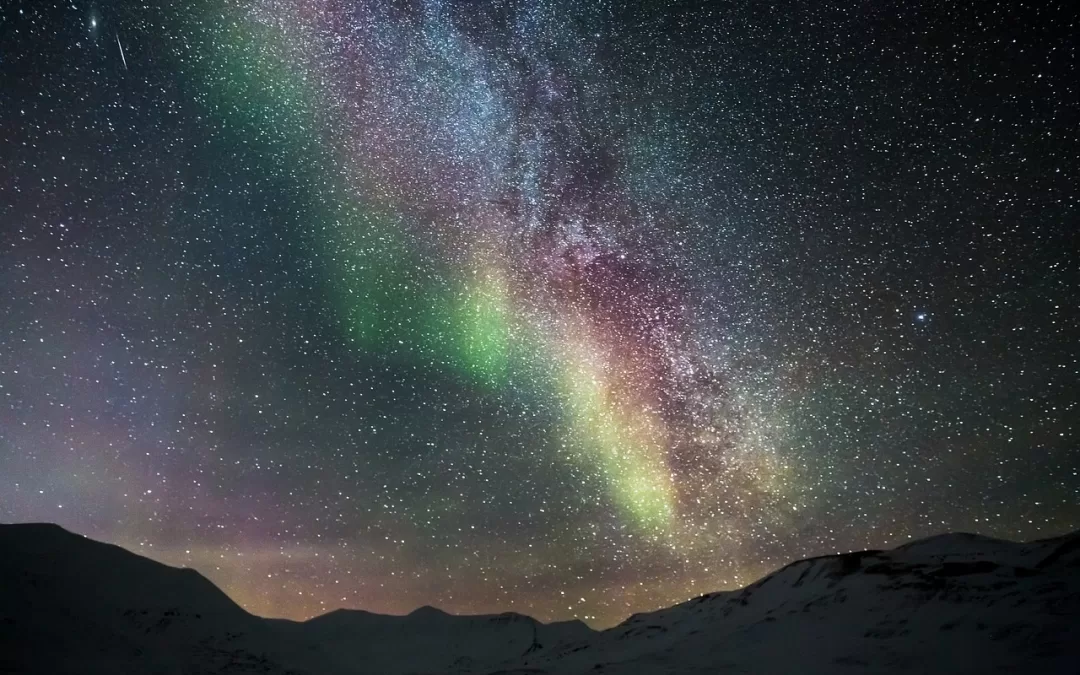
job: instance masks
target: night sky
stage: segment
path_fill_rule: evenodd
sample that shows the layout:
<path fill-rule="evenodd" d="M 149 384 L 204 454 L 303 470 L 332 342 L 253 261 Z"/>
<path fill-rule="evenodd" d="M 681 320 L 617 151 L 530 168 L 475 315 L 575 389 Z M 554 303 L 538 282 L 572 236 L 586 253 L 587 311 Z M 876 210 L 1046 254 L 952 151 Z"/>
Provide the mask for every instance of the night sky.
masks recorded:
<path fill-rule="evenodd" d="M 0 521 L 51 521 L 169 563 L 196 567 L 252 612 L 303 619 L 341 606 L 401 614 L 428 603 L 453 612 L 521 611 L 545 620 L 581 618 L 598 627 L 706 592 L 744 585 L 795 558 L 903 543 L 908 538 L 957 530 L 1028 540 L 1080 528 L 1080 244 L 1080 96 L 1075 15 L 1064 2 L 1021 7 L 985 2 L 581 2 L 577 0 L 196 0 L 149 6 L 138 2 L 54 3 L 34 0 L 0 6 Z"/>

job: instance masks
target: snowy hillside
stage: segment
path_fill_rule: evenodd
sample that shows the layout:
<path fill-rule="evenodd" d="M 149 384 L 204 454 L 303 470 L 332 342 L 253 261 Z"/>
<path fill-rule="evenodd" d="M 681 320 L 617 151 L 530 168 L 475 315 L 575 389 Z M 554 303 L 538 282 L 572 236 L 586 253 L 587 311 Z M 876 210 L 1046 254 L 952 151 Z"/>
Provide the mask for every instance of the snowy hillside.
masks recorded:
<path fill-rule="evenodd" d="M 1027 545 L 962 534 L 937 536 L 887 551 L 869 551 L 797 561 L 741 591 L 714 593 L 662 611 L 635 616 L 613 629 L 597 633 L 576 622 L 542 624 L 518 614 L 461 617 L 424 607 L 403 618 L 343 609 L 302 623 L 262 619 L 246 613 L 197 572 L 172 568 L 49 525 L 0 525 L 0 673 L 380 673 L 563 674 L 586 673 L 1080 673 L 1080 533 Z"/>
<path fill-rule="evenodd" d="M 710 594 L 671 608 L 635 617 L 593 639 L 530 660 L 529 666 L 553 673 L 685 673 L 712 672 L 755 673 L 1020 673 L 1080 673 L 1080 533 L 1025 545 L 962 534 L 938 536 L 889 551 L 868 551 L 798 561 L 742 590 Z"/>

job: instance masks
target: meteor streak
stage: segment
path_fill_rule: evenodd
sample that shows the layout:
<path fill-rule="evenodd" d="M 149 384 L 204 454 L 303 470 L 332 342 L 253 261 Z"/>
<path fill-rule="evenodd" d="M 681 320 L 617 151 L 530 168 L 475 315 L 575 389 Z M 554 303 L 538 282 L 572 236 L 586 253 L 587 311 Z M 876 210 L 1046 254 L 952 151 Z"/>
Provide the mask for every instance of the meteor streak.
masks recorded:
<path fill-rule="evenodd" d="M 125 70 L 128 70 L 128 66 L 122 45 L 120 41 L 117 32 L 116 39 L 120 52 L 120 53 Z"/>

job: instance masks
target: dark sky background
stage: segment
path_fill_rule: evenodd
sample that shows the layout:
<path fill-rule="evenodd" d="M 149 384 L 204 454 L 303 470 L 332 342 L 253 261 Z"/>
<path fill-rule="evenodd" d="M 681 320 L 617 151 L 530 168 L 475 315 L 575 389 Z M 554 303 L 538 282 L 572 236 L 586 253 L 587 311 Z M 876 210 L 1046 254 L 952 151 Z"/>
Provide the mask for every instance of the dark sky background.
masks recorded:
<path fill-rule="evenodd" d="M 1026 540 L 1080 528 L 1078 245 L 1080 126 L 1075 14 L 1063 3 L 581 2 L 566 0 L 446 1 L 291 0 L 57 3 L 34 0 L 0 6 L 0 521 L 51 521 L 169 563 L 196 567 L 252 612 L 302 619 L 340 606 L 398 613 L 429 603 L 454 612 L 521 611 L 545 620 L 578 617 L 600 626 L 708 591 L 744 585 L 795 558 L 898 543 L 951 529 Z"/>

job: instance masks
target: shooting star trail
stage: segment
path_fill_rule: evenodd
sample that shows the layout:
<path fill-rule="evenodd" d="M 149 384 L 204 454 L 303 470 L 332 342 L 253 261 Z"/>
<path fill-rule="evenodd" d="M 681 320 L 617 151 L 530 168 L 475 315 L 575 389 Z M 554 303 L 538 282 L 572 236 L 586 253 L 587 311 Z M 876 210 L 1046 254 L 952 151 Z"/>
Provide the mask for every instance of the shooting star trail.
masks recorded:
<path fill-rule="evenodd" d="M 128 70 L 128 66 L 122 45 L 119 39 L 118 32 L 116 35 L 116 39 L 120 52 L 120 53 L 125 70 Z"/>

